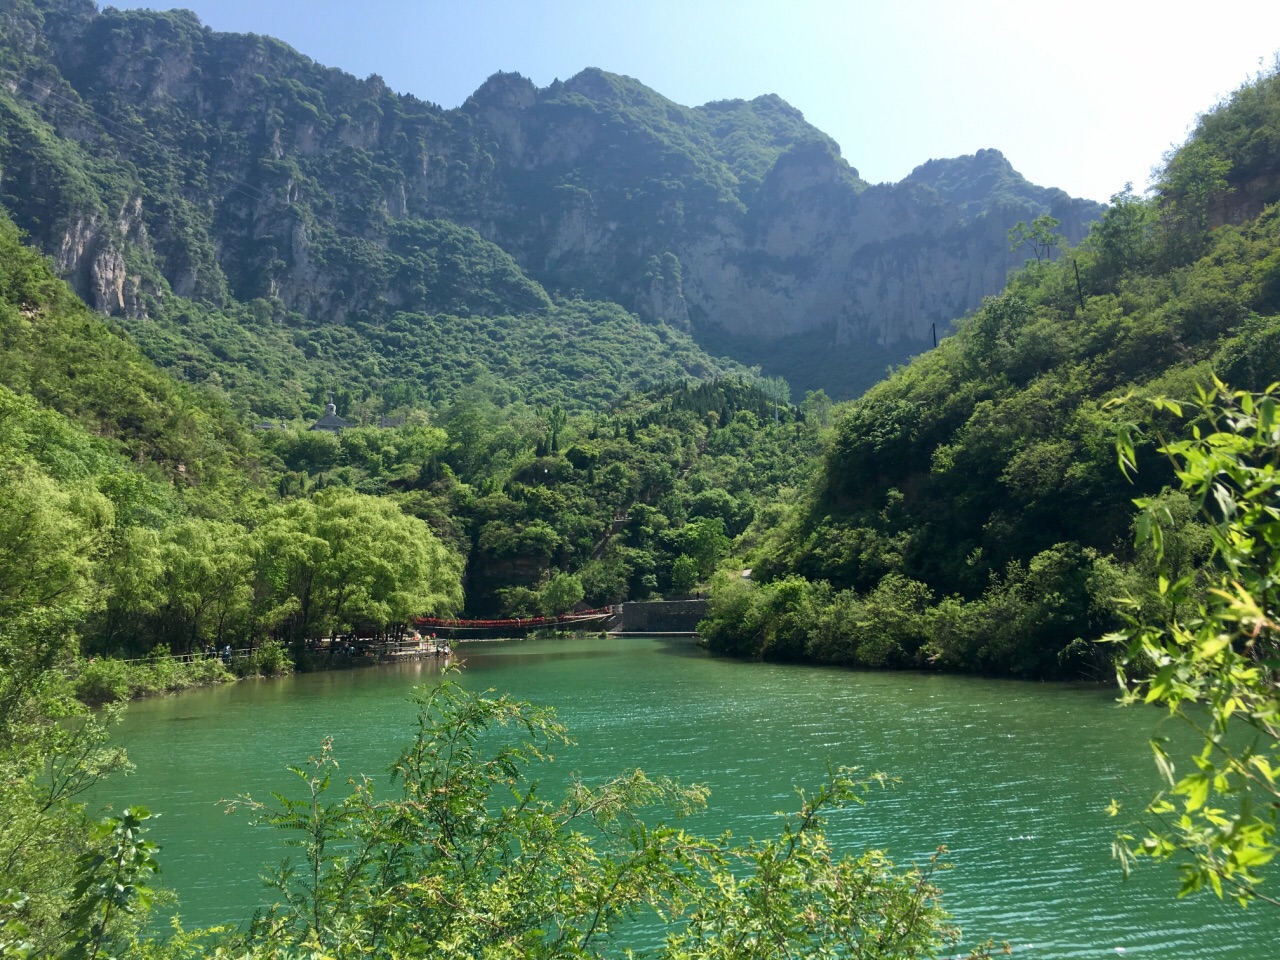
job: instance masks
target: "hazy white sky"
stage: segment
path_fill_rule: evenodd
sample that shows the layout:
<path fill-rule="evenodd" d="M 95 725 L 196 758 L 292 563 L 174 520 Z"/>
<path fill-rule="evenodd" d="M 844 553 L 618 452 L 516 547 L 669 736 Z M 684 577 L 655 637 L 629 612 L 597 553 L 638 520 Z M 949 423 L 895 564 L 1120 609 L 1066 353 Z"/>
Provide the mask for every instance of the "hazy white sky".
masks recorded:
<path fill-rule="evenodd" d="M 449 107 L 457 106 L 494 71 L 517 71 L 542 86 L 592 65 L 634 77 L 672 100 L 690 106 L 713 100 L 778 93 L 839 143 L 847 160 L 872 182 L 899 180 L 924 160 L 997 147 L 1029 180 L 1102 201 L 1131 181 L 1140 189 L 1165 151 L 1185 138 L 1198 114 L 1273 62 L 1280 45 L 1279 0 L 1218 0 L 1214 2 L 1123 0 L 883 0 L 785 0 L 324 0 L 126 0 L 116 6 L 187 7 L 216 30 L 262 33 L 278 37 L 319 62 L 362 76 L 378 72 L 392 88 Z"/>

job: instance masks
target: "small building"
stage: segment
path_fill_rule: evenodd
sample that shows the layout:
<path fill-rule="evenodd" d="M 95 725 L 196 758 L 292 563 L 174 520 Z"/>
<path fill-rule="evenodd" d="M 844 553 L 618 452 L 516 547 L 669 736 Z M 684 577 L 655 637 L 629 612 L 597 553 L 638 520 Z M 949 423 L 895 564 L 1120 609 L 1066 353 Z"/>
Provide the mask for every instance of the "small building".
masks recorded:
<path fill-rule="evenodd" d="M 336 405 L 330 401 L 326 406 L 324 415 L 309 428 L 314 430 L 338 433 L 345 429 L 356 426 L 356 424 L 336 415 Z"/>

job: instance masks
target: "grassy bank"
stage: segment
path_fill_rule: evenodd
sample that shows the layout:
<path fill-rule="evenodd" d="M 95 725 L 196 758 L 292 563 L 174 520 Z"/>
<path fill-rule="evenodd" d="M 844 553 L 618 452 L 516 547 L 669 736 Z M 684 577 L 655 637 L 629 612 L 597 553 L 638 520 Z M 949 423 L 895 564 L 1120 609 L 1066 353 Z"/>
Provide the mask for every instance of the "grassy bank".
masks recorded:
<path fill-rule="evenodd" d="M 241 651 L 227 662 L 216 656 L 208 657 L 176 658 L 161 648 L 142 660 L 127 660 L 109 658 L 78 659 L 71 680 L 76 697 L 87 704 L 98 705 L 181 691 L 187 689 L 226 682 L 247 676 L 275 676 L 292 672 L 294 665 L 283 646 L 273 641 L 249 651 Z"/>

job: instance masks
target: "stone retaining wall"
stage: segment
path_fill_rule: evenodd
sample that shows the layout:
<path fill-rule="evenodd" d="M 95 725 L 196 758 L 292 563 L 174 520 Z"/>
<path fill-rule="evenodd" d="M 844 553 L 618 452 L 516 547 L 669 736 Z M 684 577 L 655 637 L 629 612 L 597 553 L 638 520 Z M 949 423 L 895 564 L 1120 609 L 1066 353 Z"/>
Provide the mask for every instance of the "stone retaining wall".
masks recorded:
<path fill-rule="evenodd" d="M 621 624 L 617 628 L 620 632 L 659 633 L 690 633 L 695 631 L 698 622 L 706 617 L 708 601 L 704 599 L 693 600 L 632 602 L 622 604 Z"/>

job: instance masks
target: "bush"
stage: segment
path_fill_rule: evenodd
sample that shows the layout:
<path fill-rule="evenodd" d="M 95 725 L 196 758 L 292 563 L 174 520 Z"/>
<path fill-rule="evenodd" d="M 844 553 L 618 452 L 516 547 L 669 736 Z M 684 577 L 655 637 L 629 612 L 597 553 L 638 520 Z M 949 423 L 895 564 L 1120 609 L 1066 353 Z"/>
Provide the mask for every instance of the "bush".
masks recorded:
<path fill-rule="evenodd" d="M 581 580 L 575 575 L 558 572 L 543 586 L 538 595 L 538 609 L 545 616 L 558 616 L 569 612 L 583 599 L 584 589 Z"/>
<path fill-rule="evenodd" d="M 83 702 L 94 705 L 116 702 L 128 699 L 130 694 L 129 672 L 126 664 L 122 661 L 110 659 L 88 661 L 82 664 L 74 683 L 75 696 Z"/>
<path fill-rule="evenodd" d="M 145 664 L 133 665 L 131 671 L 130 697 L 135 697 L 157 692 L 176 692 L 190 685 L 186 680 L 185 664 L 174 659 L 164 645 L 158 645 L 150 651 Z"/>
<path fill-rule="evenodd" d="M 278 640 L 268 640 L 254 651 L 249 659 L 258 674 L 264 676 L 273 676 L 286 674 L 292 671 L 293 665 L 285 648 Z"/>
<path fill-rule="evenodd" d="M 238 677 L 257 676 L 269 677 L 292 672 L 294 665 L 284 645 L 275 640 L 269 640 L 250 652 L 248 656 L 237 657 L 233 659 L 229 669 Z"/>
<path fill-rule="evenodd" d="M 232 674 L 218 657 L 205 657 L 196 659 L 182 665 L 186 686 L 204 685 L 225 682 L 232 679 Z"/>
<path fill-rule="evenodd" d="M 164 652 L 153 651 L 149 662 L 133 663 L 107 658 L 79 662 L 78 674 L 73 683 L 75 696 L 84 703 L 98 705 L 137 698 L 158 693 L 175 692 L 192 687 L 225 682 L 235 677 L 218 658 L 179 661 Z"/>

